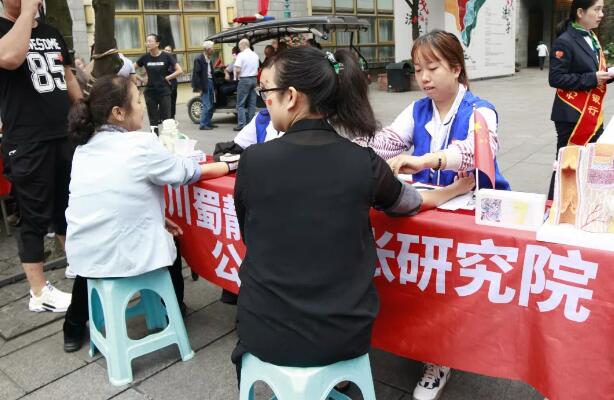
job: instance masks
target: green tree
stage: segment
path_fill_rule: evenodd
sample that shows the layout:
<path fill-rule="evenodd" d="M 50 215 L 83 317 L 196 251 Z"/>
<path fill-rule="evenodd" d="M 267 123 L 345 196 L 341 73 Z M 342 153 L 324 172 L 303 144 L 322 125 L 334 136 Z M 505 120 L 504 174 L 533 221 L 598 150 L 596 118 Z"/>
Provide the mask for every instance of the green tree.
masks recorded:
<path fill-rule="evenodd" d="M 47 1 L 46 13 L 47 23 L 55 27 L 59 30 L 66 40 L 69 48 L 73 48 L 72 20 L 69 8 L 66 0 Z"/>
<path fill-rule="evenodd" d="M 114 38 L 115 34 L 114 18 L 115 16 L 115 0 L 93 0 L 93 5 L 95 12 L 95 30 L 94 37 L 95 45 L 94 54 L 103 54 L 112 49 L 116 46 Z M 67 2 L 67 0 L 54 0 L 47 2 L 46 18 L 48 23 L 56 27 L 63 35 L 66 39 L 69 47 L 73 48 L 72 20 Z M 95 62 L 92 74 L 96 78 L 106 75 L 114 74 L 121 68 L 122 62 L 117 54 L 113 54 L 99 59 Z"/>

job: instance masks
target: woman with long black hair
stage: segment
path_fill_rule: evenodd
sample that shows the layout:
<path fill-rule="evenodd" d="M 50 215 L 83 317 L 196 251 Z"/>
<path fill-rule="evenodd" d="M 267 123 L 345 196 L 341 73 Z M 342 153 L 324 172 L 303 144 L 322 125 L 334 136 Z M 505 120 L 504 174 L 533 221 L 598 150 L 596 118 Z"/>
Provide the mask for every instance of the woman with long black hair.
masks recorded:
<path fill-rule="evenodd" d="M 372 206 L 393 215 L 411 215 L 470 190 L 474 184 L 473 177 L 460 178 L 448 187 L 418 194 L 412 187 L 396 179 L 388 165 L 372 150 L 347 140 L 373 136 L 378 126 L 368 99 L 368 83 L 355 58 L 349 51 L 339 49 L 334 56 L 312 47 L 289 49 L 274 56 L 264 68 L 257 91 L 264 101 L 275 130 L 287 132 L 278 139 L 248 147 L 242 154 L 235 187 L 236 212 L 247 251 L 240 270 L 241 288 L 239 295 L 237 320 L 239 342 L 232 356 L 239 370 L 244 353 L 250 353 L 266 362 L 286 366 L 322 366 L 364 355 L 369 351 L 372 324 L 378 311 L 379 303 L 373 280 L 376 264 L 376 250 L 369 220 L 369 211 Z"/>
<path fill-rule="evenodd" d="M 551 120 L 554 122 L 557 134 L 557 159 L 559 149 L 569 145 L 584 145 L 597 140 L 603 131 L 603 104 L 606 92 L 606 84 L 611 82 L 614 75 L 608 72 L 602 47 L 594 31 L 598 27 L 604 15 L 604 0 L 572 0 L 568 18 L 557 26 L 557 38 L 553 44 L 550 59 L 549 81 L 550 86 L 557 89 L 552 109 Z M 554 174 L 553 172 L 549 193 L 549 199 L 553 199 L 554 185 Z"/>

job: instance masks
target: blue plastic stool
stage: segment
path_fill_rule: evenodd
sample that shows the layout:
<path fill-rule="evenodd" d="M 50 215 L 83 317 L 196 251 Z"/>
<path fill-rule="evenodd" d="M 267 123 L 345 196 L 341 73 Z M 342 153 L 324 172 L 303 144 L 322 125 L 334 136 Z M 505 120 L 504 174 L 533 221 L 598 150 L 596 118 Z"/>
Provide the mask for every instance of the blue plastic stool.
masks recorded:
<path fill-rule="evenodd" d="M 97 349 L 106 357 L 109 380 L 112 385 L 119 386 L 130 383 L 133 379 L 131 365 L 132 359 L 155 351 L 172 344 L 177 344 L 183 361 L 191 359 L 194 355 L 192 351 L 168 270 L 164 267 L 144 274 L 132 277 L 104 279 L 88 279 L 88 296 L 90 327 L 90 356 L 94 356 Z M 159 329 L 163 330 L 134 341 L 128 337 L 125 319 L 144 314 L 148 330 Z M 141 291 L 140 301 L 128 309 L 128 304 L 132 296 Z M 104 327 L 105 337 L 101 332 Z"/>
<path fill-rule="evenodd" d="M 302 368 L 278 366 L 264 362 L 251 354 L 245 353 L 242 358 L 240 393 L 240 400 L 254 400 L 254 382 L 263 381 L 268 385 L 276 395 L 273 399 L 286 400 L 351 400 L 350 398 L 334 390 L 335 385 L 343 381 L 350 381 L 356 384 L 361 390 L 364 400 L 376 400 L 368 354 L 354 359 L 342 361 L 327 366 Z"/>

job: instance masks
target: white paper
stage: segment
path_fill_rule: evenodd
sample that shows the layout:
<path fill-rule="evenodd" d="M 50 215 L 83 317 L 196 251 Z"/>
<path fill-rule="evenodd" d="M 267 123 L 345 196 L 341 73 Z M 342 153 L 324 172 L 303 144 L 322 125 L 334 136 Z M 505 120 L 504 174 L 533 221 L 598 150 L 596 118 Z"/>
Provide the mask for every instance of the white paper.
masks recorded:
<path fill-rule="evenodd" d="M 458 209 L 467 210 L 475 210 L 475 203 L 474 192 L 472 191 L 459 196 L 458 196 L 439 206 L 438 209 L 453 211 L 460 210 Z"/>
<path fill-rule="evenodd" d="M 570 224 L 560 224 L 556 225 L 546 222 L 537 232 L 536 238 L 538 241 L 585 247 L 590 248 L 608 251 L 612 251 L 612 243 L 614 243 L 614 234 L 610 233 L 595 233 L 583 231 L 576 228 Z"/>

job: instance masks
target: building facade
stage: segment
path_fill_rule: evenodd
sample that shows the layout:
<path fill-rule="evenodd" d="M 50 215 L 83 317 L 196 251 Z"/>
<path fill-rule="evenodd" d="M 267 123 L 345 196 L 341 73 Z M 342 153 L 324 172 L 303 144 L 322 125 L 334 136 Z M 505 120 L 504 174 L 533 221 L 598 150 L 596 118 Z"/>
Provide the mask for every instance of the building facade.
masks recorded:
<path fill-rule="evenodd" d="M 468 61 L 474 70 L 472 76 L 476 78 L 512 74 L 516 68 L 537 66 L 536 44 L 542 39 L 550 48 L 555 36 L 555 24 L 566 18 L 572 0 L 271 0 L 268 14 L 282 19 L 288 11 L 293 16 L 316 15 L 356 15 L 369 21 L 372 27 L 355 38 L 355 44 L 372 65 L 381 67 L 390 62 L 408 59 L 415 31 L 419 34 L 435 29 L 443 29 L 455 32 L 464 44 Z M 257 10 L 257 0 L 117 0 L 116 33 L 119 49 L 134 60 L 145 51 L 145 34 L 154 32 L 162 35 L 162 45 L 172 44 L 184 69 L 189 74 L 194 57 L 200 52 L 203 39 L 214 33 L 232 26 L 232 19 L 237 16 L 254 15 Z M 91 0 L 69 0 L 74 23 L 76 54 L 89 59 L 88 45 L 93 42 L 94 16 Z M 605 48 L 614 58 L 614 12 L 606 15 L 598 33 Z M 329 41 L 322 43 L 323 47 L 333 50 L 349 43 L 350 33 L 332 34 Z M 466 9 L 470 2 L 477 9 L 473 26 L 466 27 L 460 10 Z M 219 49 L 225 61 L 230 60 L 230 45 Z M 614 9 L 614 0 L 606 0 L 606 8 Z"/>

